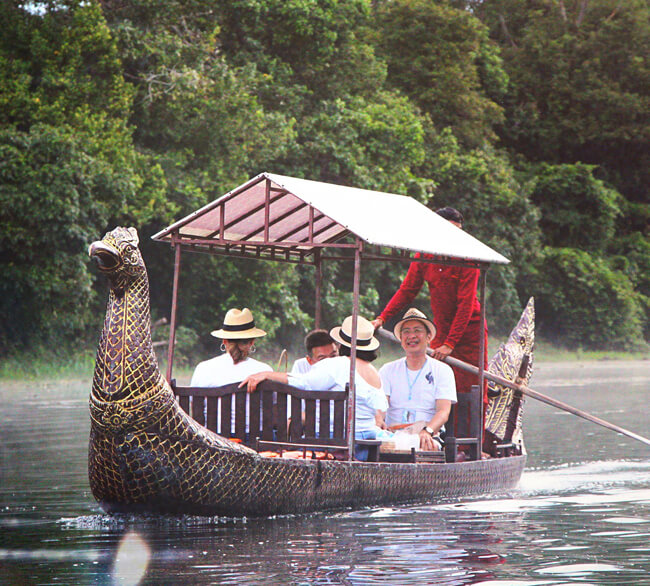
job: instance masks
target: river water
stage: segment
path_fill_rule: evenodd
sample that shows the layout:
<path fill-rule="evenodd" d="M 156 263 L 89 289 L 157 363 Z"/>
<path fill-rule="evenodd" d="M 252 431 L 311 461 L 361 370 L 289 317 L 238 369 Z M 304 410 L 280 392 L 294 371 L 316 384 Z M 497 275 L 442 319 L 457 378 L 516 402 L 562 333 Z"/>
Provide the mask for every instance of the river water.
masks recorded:
<path fill-rule="evenodd" d="M 0 383 L 0 584 L 419 584 L 516 586 L 580 584 L 650 585 L 650 447 L 529 399 L 525 404 L 524 418 L 529 461 L 518 488 L 508 493 L 434 504 L 254 520 L 187 517 L 107 516 L 101 512 L 89 491 L 86 465 L 89 418 L 87 404 L 89 381 L 72 380 L 43 383 L 17 381 Z M 650 436 L 650 362 L 602 362 L 537 365 L 531 387 L 644 436 Z"/>

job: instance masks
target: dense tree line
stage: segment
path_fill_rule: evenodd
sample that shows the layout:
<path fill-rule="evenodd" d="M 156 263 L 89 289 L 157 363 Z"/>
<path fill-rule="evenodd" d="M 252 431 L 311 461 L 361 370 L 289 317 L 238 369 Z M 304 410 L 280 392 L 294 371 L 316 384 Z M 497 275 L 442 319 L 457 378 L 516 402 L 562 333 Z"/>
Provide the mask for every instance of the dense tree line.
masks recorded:
<path fill-rule="evenodd" d="M 151 277 L 153 317 L 168 316 L 171 291 L 171 251 L 150 241 L 148 236 L 263 170 L 348 185 L 407 194 L 434 208 L 450 204 L 464 211 L 467 230 L 512 260 L 510 266 L 491 269 L 488 280 L 489 325 L 494 333 L 507 332 L 530 294 L 537 298 L 539 331 L 552 341 L 587 348 L 629 349 L 643 344 L 650 333 L 650 261 L 648 185 L 650 133 L 648 96 L 649 12 L 646 0 L 170 0 L 7 0 L 0 5 L 0 230 L 0 356 L 45 344 L 66 348 L 95 339 L 106 289 L 86 257 L 87 244 L 117 223 L 137 226 Z M 217 324 L 229 306 L 248 306 L 256 310 L 261 324 L 277 342 L 294 347 L 311 324 L 314 276 L 310 270 L 192 255 L 183 267 L 180 344 L 191 352 L 209 341 L 205 324 Z M 372 317 L 396 288 L 407 267 L 372 265 L 363 273 L 362 309 Z M 324 300 L 326 322 L 335 322 L 350 311 L 350 265 L 326 264 Z"/>

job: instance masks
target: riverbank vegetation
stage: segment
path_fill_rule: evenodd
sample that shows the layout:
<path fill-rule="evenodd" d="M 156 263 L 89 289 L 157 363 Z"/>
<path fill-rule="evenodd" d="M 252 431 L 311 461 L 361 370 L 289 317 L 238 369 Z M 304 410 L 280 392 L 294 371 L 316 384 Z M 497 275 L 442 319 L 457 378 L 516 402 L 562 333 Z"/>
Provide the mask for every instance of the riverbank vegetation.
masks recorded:
<path fill-rule="evenodd" d="M 75 351 L 67 356 L 49 348 L 40 348 L 29 353 L 4 357 L 0 361 L 0 381 L 38 380 L 87 379 L 91 382 L 95 356 L 94 351 Z M 543 340 L 536 343 L 534 359 L 536 363 L 608 361 L 650 361 L 650 354 L 647 350 L 629 351 L 598 351 L 557 347 Z M 290 369 L 294 360 L 302 356 L 301 352 L 291 353 L 288 357 L 287 363 L 278 361 L 281 353 L 280 347 L 260 351 L 259 358 L 278 370 Z M 211 354 L 203 354 L 175 365 L 174 377 L 188 385 L 195 365 L 200 361 L 209 358 Z M 397 345 L 383 343 L 377 362 L 378 367 L 387 362 L 398 358 L 402 355 Z M 492 339 L 489 345 L 489 356 L 493 355 L 501 341 Z M 159 352 L 159 364 L 161 371 L 165 372 L 166 362 L 163 352 Z"/>
<path fill-rule="evenodd" d="M 489 330 L 497 336 L 509 332 L 530 295 L 536 297 L 538 330 L 551 344 L 586 353 L 646 352 L 650 328 L 650 274 L 649 207 L 650 136 L 647 56 L 650 52 L 649 8 L 644 0 L 521 1 L 517 0 L 130 0 L 8 0 L 0 4 L 0 211 L 0 354 L 3 376 L 23 363 L 26 373 L 48 366 L 48 349 L 57 348 L 62 357 L 78 354 L 79 347 L 94 347 L 107 293 L 105 284 L 86 258 L 87 245 L 117 224 L 137 226 L 152 285 L 153 319 L 169 316 L 172 261 L 170 248 L 149 241 L 152 234 L 262 171 L 411 195 L 433 209 L 449 204 L 463 211 L 468 231 L 512 260 L 512 264 L 488 271 Z M 219 325 L 228 307 L 252 307 L 270 345 L 299 350 L 301 337 L 313 324 L 313 275 L 309 267 L 295 269 L 195 255 L 184 264 L 181 276 L 181 356 L 189 360 L 215 351 L 209 331 Z M 407 268 L 393 265 L 363 269 L 362 312 L 372 318 L 394 292 Z M 324 322 L 333 325 L 351 311 L 351 267 L 332 262 L 325 268 Z"/>

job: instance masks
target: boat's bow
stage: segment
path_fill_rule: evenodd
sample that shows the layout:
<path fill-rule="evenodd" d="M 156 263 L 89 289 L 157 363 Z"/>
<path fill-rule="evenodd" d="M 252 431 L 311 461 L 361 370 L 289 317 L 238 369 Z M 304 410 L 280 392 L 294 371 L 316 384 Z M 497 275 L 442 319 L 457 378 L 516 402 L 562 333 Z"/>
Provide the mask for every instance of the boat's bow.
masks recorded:
<path fill-rule="evenodd" d="M 207 474 L 216 453 L 255 454 L 252 450 L 234 443 L 211 432 L 192 420 L 179 406 L 169 385 L 160 372 L 151 341 L 150 326 L 149 288 L 145 266 L 139 250 L 137 232 L 132 228 L 118 227 L 90 246 L 89 253 L 98 263 L 99 270 L 107 276 L 110 284 L 110 292 L 104 325 L 97 352 L 90 402 L 91 428 L 89 448 L 89 478 L 93 495 L 108 509 L 119 503 L 132 503 L 154 501 L 161 493 L 179 494 L 184 490 L 185 498 L 200 498 L 203 484 L 199 473 L 193 479 L 190 470 L 202 467 L 202 473 Z"/>

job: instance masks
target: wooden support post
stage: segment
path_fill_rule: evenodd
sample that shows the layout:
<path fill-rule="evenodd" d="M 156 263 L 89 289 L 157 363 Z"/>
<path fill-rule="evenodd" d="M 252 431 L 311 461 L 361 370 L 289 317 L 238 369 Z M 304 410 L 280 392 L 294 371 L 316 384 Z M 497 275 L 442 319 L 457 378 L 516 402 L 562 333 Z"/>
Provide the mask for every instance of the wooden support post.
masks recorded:
<path fill-rule="evenodd" d="M 172 300 L 170 322 L 170 327 L 167 358 L 168 362 L 166 375 L 167 381 L 171 383 L 172 377 L 172 369 L 174 356 L 175 336 L 177 313 L 178 291 L 178 286 L 180 269 L 181 247 L 180 242 L 175 242 L 175 251 L 174 270 L 173 283 Z"/>
<path fill-rule="evenodd" d="M 353 305 L 350 358 L 350 376 L 348 400 L 347 425 L 349 456 L 350 460 L 354 460 L 355 431 L 356 391 L 355 384 L 356 362 L 357 328 L 359 308 L 360 282 L 360 270 L 362 242 L 358 237 L 356 243 L 354 265 L 353 296 Z"/>
<path fill-rule="evenodd" d="M 317 329 L 321 327 L 322 310 L 321 303 L 322 270 L 321 261 L 321 251 L 317 249 L 314 253 L 315 269 L 315 328 Z"/>

